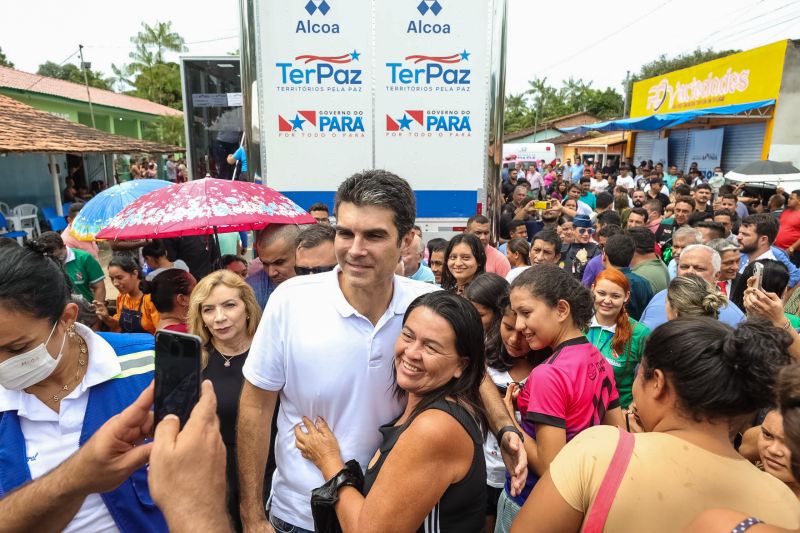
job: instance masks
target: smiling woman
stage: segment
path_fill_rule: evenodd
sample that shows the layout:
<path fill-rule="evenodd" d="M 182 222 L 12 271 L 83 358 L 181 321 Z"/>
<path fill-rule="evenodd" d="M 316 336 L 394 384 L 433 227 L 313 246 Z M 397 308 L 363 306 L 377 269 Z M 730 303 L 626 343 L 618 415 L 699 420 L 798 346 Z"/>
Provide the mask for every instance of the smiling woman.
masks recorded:
<path fill-rule="evenodd" d="M 238 403 L 244 379 L 242 369 L 249 352 L 254 334 L 261 317 L 261 310 L 252 289 L 240 276 L 229 270 L 220 270 L 210 274 L 201 280 L 192 291 L 189 307 L 189 321 L 190 332 L 200 337 L 204 347 L 202 357 L 204 378 L 212 381 L 217 398 L 217 411 L 220 421 L 220 429 L 227 451 L 228 507 L 237 529 L 241 531 L 241 521 L 239 515 L 239 487 L 236 464 L 236 440 L 235 429 L 238 412 Z"/>
<path fill-rule="evenodd" d="M 485 371 L 483 332 L 477 310 L 465 299 L 444 291 L 437 291 L 417 298 L 410 304 L 404 316 L 403 327 L 395 345 L 395 395 L 408 400 L 404 412 L 398 419 L 381 427 L 383 442 L 367 468 L 361 492 L 353 486 L 352 479 L 342 486 L 343 464 L 336 438 L 323 420 L 304 420 L 306 429 L 295 428 L 298 450 L 319 468 L 329 489 L 339 489 L 335 510 L 343 531 L 452 531 L 475 532 L 483 530 L 486 498 L 486 473 L 481 428 L 486 426 L 479 389 Z"/>
<path fill-rule="evenodd" d="M 462 295 L 469 284 L 478 275 L 484 272 L 486 264 L 486 254 L 479 238 L 472 234 L 460 234 L 452 238 L 445 252 L 445 263 L 442 275 L 442 288 Z"/>

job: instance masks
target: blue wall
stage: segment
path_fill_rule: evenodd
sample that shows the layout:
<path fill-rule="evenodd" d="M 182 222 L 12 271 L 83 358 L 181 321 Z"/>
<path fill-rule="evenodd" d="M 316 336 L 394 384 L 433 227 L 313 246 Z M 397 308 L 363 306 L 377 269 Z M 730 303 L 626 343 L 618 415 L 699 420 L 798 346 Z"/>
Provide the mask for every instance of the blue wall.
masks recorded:
<path fill-rule="evenodd" d="M 55 207 L 55 201 L 52 186 L 52 180 L 48 167 L 48 154 L 9 154 L 4 157 L 0 157 L 0 201 L 4 202 L 12 208 L 22 203 L 32 203 L 40 207 Z M 67 171 L 66 164 L 66 157 L 62 155 L 56 155 L 56 162 L 60 168 L 60 189 L 63 190 L 64 184 L 64 177 Z"/>

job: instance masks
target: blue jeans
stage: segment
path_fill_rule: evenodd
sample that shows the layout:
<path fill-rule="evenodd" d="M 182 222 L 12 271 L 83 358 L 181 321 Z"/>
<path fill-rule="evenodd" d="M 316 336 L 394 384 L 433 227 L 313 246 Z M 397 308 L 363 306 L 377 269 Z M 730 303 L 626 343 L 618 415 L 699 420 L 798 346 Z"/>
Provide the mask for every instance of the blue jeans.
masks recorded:
<path fill-rule="evenodd" d="M 293 525 L 275 516 L 270 512 L 269 516 L 269 520 L 271 524 L 277 533 L 314 533 L 314 531 L 309 530 L 301 528 L 298 526 Z"/>
<path fill-rule="evenodd" d="M 515 503 L 508 495 L 504 489 L 499 498 L 497 512 L 496 523 L 494 533 L 507 533 L 510 531 L 512 522 L 520 510 L 520 506 Z"/>

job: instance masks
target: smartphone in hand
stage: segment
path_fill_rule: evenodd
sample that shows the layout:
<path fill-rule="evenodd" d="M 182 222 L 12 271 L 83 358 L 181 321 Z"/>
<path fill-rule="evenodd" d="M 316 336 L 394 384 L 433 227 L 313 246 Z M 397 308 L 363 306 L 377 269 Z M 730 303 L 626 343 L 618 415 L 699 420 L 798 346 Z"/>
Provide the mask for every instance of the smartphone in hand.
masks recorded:
<path fill-rule="evenodd" d="M 763 290 L 762 284 L 763 276 L 764 265 L 761 263 L 753 263 L 753 277 L 755 280 L 753 287 L 759 290 Z"/>
<path fill-rule="evenodd" d="M 166 415 L 171 414 L 178 416 L 182 428 L 187 422 L 194 406 L 199 400 L 201 381 L 201 340 L 198 336 L 165 330 L 158 330 L 155 336 L 155 423 L 158 424 Z"/>

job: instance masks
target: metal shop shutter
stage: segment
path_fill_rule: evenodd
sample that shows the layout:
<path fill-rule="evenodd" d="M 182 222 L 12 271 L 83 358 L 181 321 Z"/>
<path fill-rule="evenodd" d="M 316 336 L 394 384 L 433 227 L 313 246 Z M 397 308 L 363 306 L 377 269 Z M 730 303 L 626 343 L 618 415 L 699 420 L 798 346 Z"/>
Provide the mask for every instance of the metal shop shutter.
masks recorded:
<path fill-rule="evenodd" d="M 652 159 L 653 147 L 654 142 L 659 138 L 659 131 L 653 131 L 651 132 L 637 132 L 635 140 L 633 161 L 635 166 L 638 166 L 642 161 L 646 161 Z"/>
<path fill-rule="evenodd" d="M 760 160 L 766 129 L 766 121 L 753 123 L 724 126 L 722 157 L 723 173 L 748 163 Z"/>
<path fill-rule="evenodd" d="M 688 152 L 690 131 L 689 129 L 670 130 L 668 144 L 668 165 L 675 165 L 679 170 L 688 171 L 688 166 L 686 160 Z M 665 174 L 667 169 L 665 167 Z"/>

